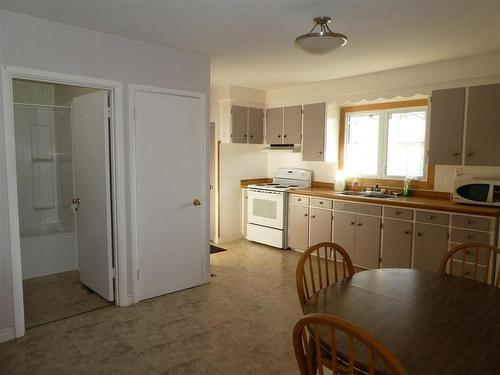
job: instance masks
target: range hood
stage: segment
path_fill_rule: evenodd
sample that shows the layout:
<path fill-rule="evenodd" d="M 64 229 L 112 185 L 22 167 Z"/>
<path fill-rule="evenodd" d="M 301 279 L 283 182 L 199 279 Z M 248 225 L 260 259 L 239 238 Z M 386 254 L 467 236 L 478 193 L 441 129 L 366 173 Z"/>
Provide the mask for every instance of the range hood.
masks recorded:
<path fill-rule="evenodd" d="M 301 146 L 299 143 L 298 145 L 292 144 L 271 144 L 261 150 L 264 151 L 271 151 L 292 152 L 300 152 L 301 150 Z"/>

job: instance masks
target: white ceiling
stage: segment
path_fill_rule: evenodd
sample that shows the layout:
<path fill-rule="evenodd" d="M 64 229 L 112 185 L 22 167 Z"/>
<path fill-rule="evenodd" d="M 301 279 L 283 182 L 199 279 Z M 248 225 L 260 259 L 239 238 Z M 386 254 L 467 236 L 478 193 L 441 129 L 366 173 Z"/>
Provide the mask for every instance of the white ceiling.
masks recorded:
<path fill-rule="evenodd" d="M 461 57 L 492 53 L 500 50 L 500 0 L 331 0 L 323 1 L 301 0 L 44 0 L 0 0 L 0 8 L 174 48 L 206 54 L 212 57 L 212 85 L 236 85 L 266 89 L 298 85 L 303 83 L 330 79 Z M 295 37 L 306 32 L 313 26 L 312 18 L 319 15 L 331 16 L 334 20 L 333 30 L 347 35 L 349 40 L 346 47 L 323 56 L 310 55 L 296 48 L 293 43 Z"/>

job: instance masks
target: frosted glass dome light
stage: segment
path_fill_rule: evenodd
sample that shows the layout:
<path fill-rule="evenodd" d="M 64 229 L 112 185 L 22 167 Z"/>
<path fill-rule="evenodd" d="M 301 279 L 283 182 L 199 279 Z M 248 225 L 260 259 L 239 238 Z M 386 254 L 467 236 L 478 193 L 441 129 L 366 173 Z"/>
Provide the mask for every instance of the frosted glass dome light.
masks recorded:
<path fill-rule="evenodd" d="M 317 54 L 323 54 L 344 46 L 347 42 L 347 37 L 342 34 L 333 32 L 329 27 L 328 24 L 332 21 L 330 17 L 314 17 L 315 25 L 308 33 L 301 35 L 295 39 L 295 45 L 310 53 Z M 320 28 L 315 31 L 318 26 Z"/>

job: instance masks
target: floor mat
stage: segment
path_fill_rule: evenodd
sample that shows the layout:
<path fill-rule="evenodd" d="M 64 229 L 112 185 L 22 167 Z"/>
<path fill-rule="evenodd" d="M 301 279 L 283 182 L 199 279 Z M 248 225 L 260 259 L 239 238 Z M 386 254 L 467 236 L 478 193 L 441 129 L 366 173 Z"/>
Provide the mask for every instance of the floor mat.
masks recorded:
<path fill-rule="evenodd" d="M 216 253 L 223 252 L 227 251 L 227 250 L 220 247 L 214 245 L 210 245 L 210 254 L 214 254 Z"/>

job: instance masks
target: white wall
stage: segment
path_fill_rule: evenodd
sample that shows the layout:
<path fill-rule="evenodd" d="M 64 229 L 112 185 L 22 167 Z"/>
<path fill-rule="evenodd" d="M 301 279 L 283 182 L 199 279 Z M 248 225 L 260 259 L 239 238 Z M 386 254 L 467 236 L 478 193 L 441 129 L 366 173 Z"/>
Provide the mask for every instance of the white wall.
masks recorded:
<path fill-rule="evenodd" d="M 269 177 L 277 167 L 296 167 L 313 169 L 314 174 L 313 179 L 317 181 L 334 182 L 336 167 L 338 136 L 338 118 L 335 114 L 335 108 L 347 103 L 388 100 L 400 100 L 410 98 L 418 98 L 429 94 L 435 89 L 482 84 L 496 83 L 500 82 L 500 53 L 492 55 L 460 59 L 381 72 L 309 84 L 295 87 L 266 91 L 266 107 L 271 107 L 319 102 L 327 102 L 329 112 L 327 121 L 334 121 L 332 134 L 327 136 L 327 152 L 332 163 L 316 162 L 300 162 L 300 156 L 288 154 L 269 153 L 268 168 Z M 442 191 L 451 191 L 452 187 L 455 168 L 451 166 L 436 166 L 435 190 Z M 487 176 L 496 175 L 500 176 L 500 168 L 465 167 L 463 172 Z"/>
<path fill-rule="evenodd" d="M 15 66 L 119 81 L 174 89 L 194 91 L 207 94 L 207 127 L 208 125 L 209 61 L 208 57 L 156 46 L 145 43 L 92 31 L 6 11 L 0 11 L 0 63 Z M 9 231 L 8 222 L 5 158 L 3 123 L 0 132 L 0 301 L 0 329 L 13 325 L 12 292 L 10 264 L 10 245 L 7 240 Z M 124 119 L 126 132 L 128 128 L 128 94 L 124 85 Z M 130 227 L 130 206 L 127 206 L 127 223 Z M 125 145 L 128 145 L 128 134 L 125 133 Z M 125 194 L 131 193 L 127 185 Z M 124 167 L 128 171 L 128 161 Z M 129 282 L 129 295 L 132 289 Z M 208 253 L 206 262 L 208 271 Z M 0 113 L 1 120 L 4 113 Z"/>
<path fill-rule="evenodd" d="M 242 235 L 242 213 L 240 181 L 243 179 L 260 178 L 265 177 L 267 172 L 267 153 L 262 151 L 263 145 L 245 145 L 239 144 L 221 143 L 220 148 L 220 193 L 220 240 L 222 241 L 240 236 Z"/>

